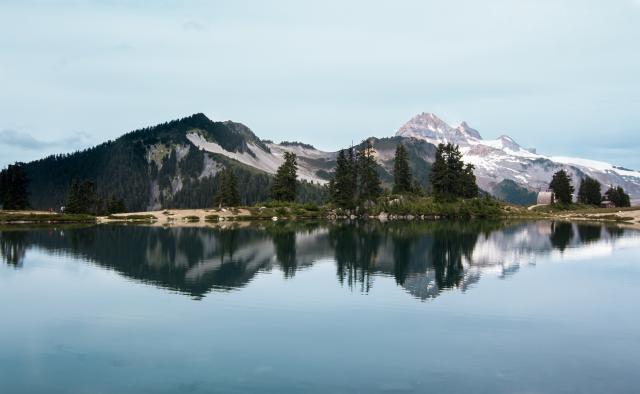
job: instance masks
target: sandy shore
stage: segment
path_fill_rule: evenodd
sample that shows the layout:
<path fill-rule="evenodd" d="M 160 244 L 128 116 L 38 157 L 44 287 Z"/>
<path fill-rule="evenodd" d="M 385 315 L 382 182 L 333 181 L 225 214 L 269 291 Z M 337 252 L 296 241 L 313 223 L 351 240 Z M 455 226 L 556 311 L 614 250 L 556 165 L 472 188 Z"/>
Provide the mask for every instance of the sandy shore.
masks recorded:
<path fill-rule="evenodd" d="M 167 226 L 184 227 L 205 226 L 214 225 L 219 221 L 215 217 L 221 218 L 224 224 L 224 219 L 232 218 L 240 218 L 243 216 L 251 216 L 249 210 L 243 208 L 231 210 L 231 209 L 222 208 L 220 209 L 168 209 L 155 211 L 133 212 L 112 215 L 108 217 L 102 216 L 97 218 L 98 223 L 113 223 L 125 221 L 139 222 L 140 221 L 148 221 L 150 226 Z M 143 219 L 147 215 L 149 219 Z"/>
<path fill-rule="evenodd" d="M 586 220 L 605 221 L 614 221 L 611 219 L 615 217 L 620 218 L 621 221 L 616 223 L 622 226 L 640 229 L 640 207 L 634 207 L 637 209 L 629 210 L 622 210 L 613 212 L 595 213 L 590 212 L 588 213 L 581 213 L 580 211 L 563 213 L 559 212 L 552 215 L 553 218 L 558 218 L 566 220 L 575 220 L 582 221 Z"/>
<path fill-rule="evenodd" d="M 252 216 L 250 211 L 244 208 L 234 209 L 220 208 L 222 209 L 173 209 L 139 212 L 132 212 L 107 216 L 101 216 L 96 218 L 97 223 L 137 223 L 152 226 L 190 227 L 220 226 L 237 225 L 243 221 L 242 216 Z M 532 218 L 553 220 L 557 219 L 571 221 L 591 221 L 614 222 L 619 225 L 630 228 L 640 229 L 640 207 L 622 210 L 608 210 L 604 212 L 584 211 L 560 211 L 552 213 L 537 215 Z M 0 210 L 0 214 L 6 218 L 16 215 L 38 215 L 57 216 L 58 214 L 45 211 L 4 211 Z M 262 219 L 270 220 L 270 216 Z M 529 209 L 524 211 L 531 212 Z"/>

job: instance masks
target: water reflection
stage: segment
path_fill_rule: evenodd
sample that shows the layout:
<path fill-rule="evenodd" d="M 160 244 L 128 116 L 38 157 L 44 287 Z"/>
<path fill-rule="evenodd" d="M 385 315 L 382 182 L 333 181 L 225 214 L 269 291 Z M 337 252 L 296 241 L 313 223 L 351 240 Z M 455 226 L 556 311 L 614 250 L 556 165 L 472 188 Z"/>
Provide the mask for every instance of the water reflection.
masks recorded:
<path fill-rule="evenodd" d="M 54 254 L 64 254 L 112 269 L 127 277 L 184 293 L 198 299 L 213 291 L 225 291 L 244 287 L 259 273 L 279 267 L 286 279 L 294 278 L 296 272 L 321 260 L 335 260 L 338 282 L 356 291 L 369 292 L 374 285 L 376 276 L 383 275 L 395 278 L 396 283 L 418 299 L 434 298 L 444 290 L 454 288 L 465 290 L 488 271 L 504 278 L 517 272 L 522 264 L 534 263 L 537 257 L 558 253 L 565 256 L 570 252 L 612 244 L 629 234 L 622 228 L 560 222 L 534 222 L 510 224 L 490 222 L 397 222 L 384 224 L 371 221 L 365 222 L 328 224 L 278 222 L 228 228 L 159 228 L 128 226 L 95 226 L 83 228 L 67 228 L 0 231 L 0 253 L 4 263 L 20 268 L 29 250 L 34 248 Z"/>

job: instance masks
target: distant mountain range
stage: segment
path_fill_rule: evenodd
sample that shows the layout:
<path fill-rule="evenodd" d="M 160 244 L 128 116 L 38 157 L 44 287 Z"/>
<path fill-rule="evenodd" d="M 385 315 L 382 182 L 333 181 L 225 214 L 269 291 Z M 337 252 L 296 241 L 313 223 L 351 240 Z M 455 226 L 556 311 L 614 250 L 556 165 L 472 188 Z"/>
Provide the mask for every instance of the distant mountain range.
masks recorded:
<path fill-rule="evenodd" d="M 640 172 L 603 162 L 585 159 L 561 156 L 545 156 L 537 153 L 535 149 L 523 148 L 509 136 L 503 135 L 495 140 L 483 140 L 479 132 L 471 128 L 464 122 L 457 127 L 452 127 L 431 113 L 423 113 L 414 117 L 400 128 L 395 135 L 418 140 L 423 140 L 433 144 L 452 142 L 459 145 L 465 162 L 472 163 L 475 167 L 475 174 L 482 189 L 499 194 L 501 184 L 507 181 L 513 182 L 519 186 L 533 191 L 546 189 L 554 172 L 565 168 L 572 176 L 577 187 L 581 178 L 589 176 L 598 180 L 606 187 L 610 185 L 620 185 L 633 196 L 640 196 Z"/>
<path fill-rule="evenodd" d="M 337 153 L 321 151 L 303 142 L 274 142 L 259 138 L 245 125 L 230 121 L 220 122 L 212 121 L 203 114 L 196 114 L 189 117 L 134 131 L 90 149 L 72 154 L 53 156 L 26 164 L 31 182 L 31 201 L 35 208 L 56 207 L 64 203 L 68 186 L 73 178 L 96 181 L 99 194 L 106 196 L 112 193 L 123 197 L 128 207 L 133 210 L 154 209 L 162 207 L 211 207 L 217 184 L 217 173 L 225 166 L 232 166 L 238 175 L 242 202 L 249 204 L 266 199 L 272 177 L 283 160 L 283 152 L 289 151 L 298 155 L 299 177 L 304 183 L 300 197 L 301 201 L 318 201 L 327 196 L 322 187 L 331 178 Z M 384 184 L 391 185 L 394 153 L 397 145 L 402 142 L 407 148 L 415 178 L 427 189 L 429 185 L 428 178 L 437 144 L 450 142 L 459 145 L 465 161 L 474 164 L 479 186 L 484 190 L 504 200 L 521 204 L 534 203 L 537 190 L 546 188 L 554 172 L 564 167 L 573 177 L 575 183 L 587 175 L 599 180 L 604 185 L 620 185 L 634 197 L 640 197 L 640 172 L 597 161 L 565 157 L 551 157 L 540 155 L 533 149 L 525 149 L 508 136 L 502 136 L 495 140 L 483 140 L 479 132 L 464 122 L 454 128 L 431 113 L 421 113 L 400 127 L 395 136 L 386 138 L 370 138 L 379 167 L 378 171 Z"/>

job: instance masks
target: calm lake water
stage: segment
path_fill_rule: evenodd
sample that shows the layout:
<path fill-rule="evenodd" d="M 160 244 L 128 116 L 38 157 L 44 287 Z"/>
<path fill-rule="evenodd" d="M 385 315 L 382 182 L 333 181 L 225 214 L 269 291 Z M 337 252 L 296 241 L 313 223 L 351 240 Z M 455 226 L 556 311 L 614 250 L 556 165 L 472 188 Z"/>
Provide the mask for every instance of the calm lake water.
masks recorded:
<path fill-rule="evenodd" d="M 640 393 L 640 232 L 596 225 L 543 222 L 504 224 L 483 222 L 459 223 L 360 223 L 354 224 L 270 223 L 231 229 L 195 228 L 172 229 L 126 226 L 65 227 L 0 231 L 0 393 L 242 393 L 246 392 L 295 393 Z"/>

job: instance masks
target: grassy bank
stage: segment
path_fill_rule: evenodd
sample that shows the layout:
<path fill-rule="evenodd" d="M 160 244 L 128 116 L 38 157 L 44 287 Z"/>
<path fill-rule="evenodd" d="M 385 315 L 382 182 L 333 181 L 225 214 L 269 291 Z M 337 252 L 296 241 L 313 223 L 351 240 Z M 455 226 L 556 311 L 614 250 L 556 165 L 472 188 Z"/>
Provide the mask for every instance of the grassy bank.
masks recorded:
<path fill-rule="evenodd" d="M 383 215 L 412 216 L 450 218 L 494 218 L 506 216 L 505 206 L 496 200 L 487 198 L 462 199 L 454 201 L 438 201 L 431 197 L 403 196 L 383 198 L 370 208 L 365 210 L 369 215 L 376 216 Z"/>
<path fill-rule="evenodd" d="M 5 224 L 35 224 L 58 223 L 95 223 L 96 219 L 94 216 L 81 214 L 61 214 L 45 212 L 31 211 L 0 211 L 0 223 Z"/>

